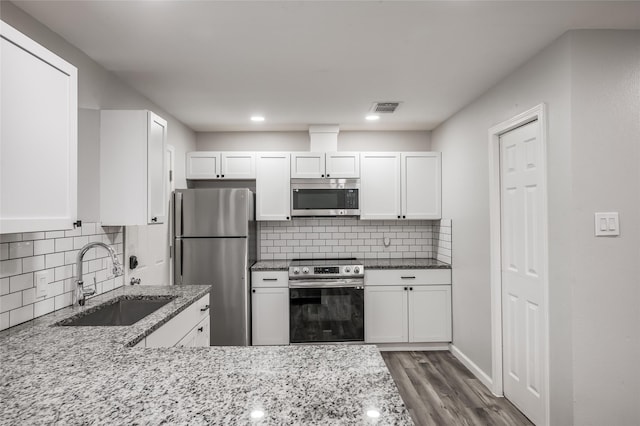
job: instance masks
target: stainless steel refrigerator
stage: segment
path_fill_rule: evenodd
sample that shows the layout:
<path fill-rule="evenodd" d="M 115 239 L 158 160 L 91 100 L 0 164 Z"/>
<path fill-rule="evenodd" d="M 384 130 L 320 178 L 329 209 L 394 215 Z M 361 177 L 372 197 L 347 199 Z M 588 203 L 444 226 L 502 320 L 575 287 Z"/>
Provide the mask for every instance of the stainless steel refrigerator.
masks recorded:
<path fill-rule="evenodd" d="M 212 285 L 211 296 L 211 346 L 229 345 L 242 346 L 251 345 L 250 275 L 249 269 L 255 259 L 256 249 L 256 228 L 254 210 L 254 194 L 248 189 L 218 189 L 205 188 L 176 190 L 174 194 L 174 275 L 175 285 Z"/>

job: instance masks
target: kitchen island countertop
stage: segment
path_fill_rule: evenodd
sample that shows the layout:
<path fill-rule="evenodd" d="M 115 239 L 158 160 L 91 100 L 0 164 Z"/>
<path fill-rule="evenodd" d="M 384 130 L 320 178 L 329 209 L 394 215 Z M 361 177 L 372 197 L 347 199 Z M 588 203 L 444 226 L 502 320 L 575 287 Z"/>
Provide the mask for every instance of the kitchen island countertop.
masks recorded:
<path fill-rule="evenodd" d="M 413 424 L 403 402 L 376 346 L 357 345 L 254 347 L 152 348 L 128 347 L 208 292 L 208 286 L 153 287 L 136 286 L 118 289 L 90 299 L 85 308 L 69 307 L 0 333 L 0 424 L 290 424 Z M 176 299 L 132 326 L 120 327 L 63 327 L 51 325 L 121 294 L 134 295 L 176 295 Z M 374 409 L 381 415 L 377 419 L 366 416 Z"/>

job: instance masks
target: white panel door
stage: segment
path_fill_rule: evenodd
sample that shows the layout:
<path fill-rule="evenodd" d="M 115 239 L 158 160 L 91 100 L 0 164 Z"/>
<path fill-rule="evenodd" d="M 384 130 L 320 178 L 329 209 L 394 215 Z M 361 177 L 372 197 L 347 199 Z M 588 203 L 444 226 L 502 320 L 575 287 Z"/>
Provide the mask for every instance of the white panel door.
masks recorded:
<path fill-rule="evenodd" d="M 409 286 L 409 342 L 451 342 L 451 326 L 452 322 L 451 313 L 451 285 L 420 285 L 420 286 Z"/>
<path fill-rule="evenodd" d="M 77 205 L 77 69 L 54 54 L 3 22 L 0 22 L 0 115 L 0 233 L 30 232 L 57 229 L 70 229 L 76 219 Z"/>
<path fill-rule="evenodd" d="M 199 179 L 215 179 L 220 178 L 221 169 L 220 160 L 220 152 L 198 151 L 195 152 L 188 152 L 186 155 L 186 178 L 194 180 Z"/>
<path fill-rule="evenodd" d="M 361 219 L 399 219 L 401 214 L 400 195 L 400 154 L 396 153 L 361 153 L 361 187 L 360 201 Z"/>
<path fill-rule="evenodd" d="M 167 122 L 163 119 L 152 112 L 148 112 L 147 161 L 147 219 L 149 224 L 160 224 L 165 222 L 167 214 L 166 195 L 166 166 L 164 157 L 166 149 L 167 127 Z"/>
<path fill-rule="evenodd" d="M 326 154 L 326 177 L 331 178 L 360 178 L 360 154 L 352 152 L 335 152 Z"/>
<path fill-rule="evenodd" d="M 321 178 L 325 177 L 325 154 L 320 152 L 310 152 L 298 153 L 291 153 L 291 178 Z"/>
<path fill-rule="evenodd" d="M 222 167 L 220 177 L 226 179 L 255 179 L 255 153 L 239 152 L 223 152 L 220 157 Z"/>
<path fill-rule="evenodd" d="M 366 343 L 396 343 L 408 341 L 408 305 L 407 298 L 408 290 L 402 286 L 375 286 L 371 287 L 365 286 L 365 339 Z"/>
<path fill-rule="evenodd" d="M 542 194 L 543 177 L 541 164 L 544 160 L 541 152 L 538 121 L 534 121 L 500 136 L 501 195 L 501 214 L 503 338 L 504 395 L 537 425 L 543 422 L 545 391 L 543 381 L 546 366 L 543 358 L 545 340 L 542 313 L 545 309 L 543 302 L 543 220 L 544 216 Z"/>
<path fill-rule="evenodd" d="M 256 288 L 252 289 L 252 345 L 256 346 L 261 345 L 289 345 L 289 291 L 288 287 L 282 287 L 280 288 Z"/>
<path fill-rule="evenodd" d="M 290 179 L 290 155 L 287 153 L 261 153 L 257 154 L 256 163 L 256 220 L 271 221 L 275 220 L 277 221 L 290 220 L 291 202 Z"/>
<path fill-rule="evenodd" d="M 441 219 L 441 152 L 417 152 L 415 153 L 402 153 L 401 158 L 402 213 L 402 219 Z"/>

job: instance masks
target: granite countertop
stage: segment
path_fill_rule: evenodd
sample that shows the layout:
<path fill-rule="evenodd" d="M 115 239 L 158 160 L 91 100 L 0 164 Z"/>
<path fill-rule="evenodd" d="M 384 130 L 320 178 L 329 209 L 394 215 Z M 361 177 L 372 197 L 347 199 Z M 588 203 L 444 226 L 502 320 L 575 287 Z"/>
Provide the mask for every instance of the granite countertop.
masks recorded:
<path fill-rule="evenodd" d="M 277 424 L 413 424 L 392 379 L 376 346 L 358 345 L 333 345 L 261 347 L 151 348 L 129 347 L 209 291 L 209 286 L 160 287 L 129 286 L 89 299 L 85 307 L 69 307 L 0 333 L 0 424 Z M 158 295 L 177 296 L 174 300 L 134 325 L 123 327 L 60 327 L 52 324 L 121 295 L 133 296 Z M 366 413 L 376 409 L 381 416 L 372 420 Z M 264 413 L 263 418 L 251 419 L 251 413 L 258 410 Z"/>
<path fill-rule="evenodd" d="M 380 269 L 451 269 L 451 265 L 432 258 L 409 258 L 405 259 L 364 259 L 365 272 L 369 268 L 375 270 Z"/>
<path fill-rule="evenodd" d="M 259 260 L 251 267 L 251 271 L 288 271 L 290 260 Z"/>
<path fill-rule="evenodd" d="M 365 270 L 370 269 L 451 269 L 451 265 L 432 258 L 399 258 L 397 259 L 363 259 Z M 251 267 L 251 271 L 287 271 L 289 266 L 290 260 L 259 260 Z"/>

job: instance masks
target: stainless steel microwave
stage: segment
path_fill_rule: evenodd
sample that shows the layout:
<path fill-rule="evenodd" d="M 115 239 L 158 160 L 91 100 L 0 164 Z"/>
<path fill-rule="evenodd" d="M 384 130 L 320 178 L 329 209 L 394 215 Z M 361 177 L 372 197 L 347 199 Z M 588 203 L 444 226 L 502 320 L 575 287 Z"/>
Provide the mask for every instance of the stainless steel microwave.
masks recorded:
<path fill-rule="evenodd" d="M 291 216 L 359 216 L 360 212 L 359 201 L 360 179 L 291 179 Z"/>

